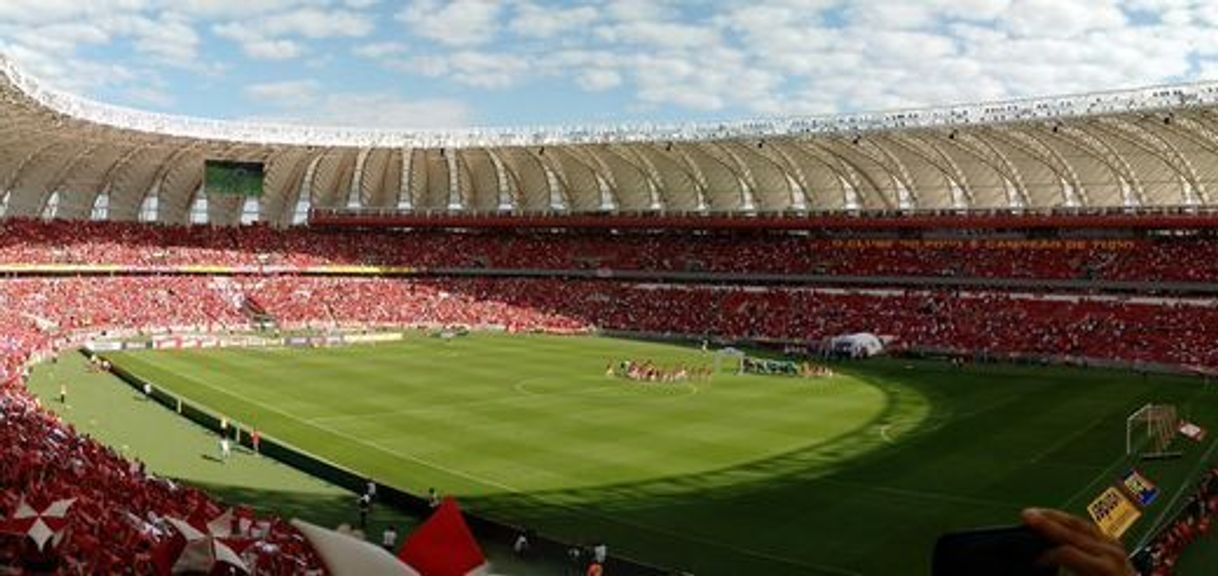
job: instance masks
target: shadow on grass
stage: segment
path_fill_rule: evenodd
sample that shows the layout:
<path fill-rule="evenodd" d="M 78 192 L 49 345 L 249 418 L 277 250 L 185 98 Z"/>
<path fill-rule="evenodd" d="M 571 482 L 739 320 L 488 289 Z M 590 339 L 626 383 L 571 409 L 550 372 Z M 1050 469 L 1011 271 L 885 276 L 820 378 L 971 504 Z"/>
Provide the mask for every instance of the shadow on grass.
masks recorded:
<path fill-rule="evenodd" d="M 243 503 L 252 505 L 260 515 L 276 515 L 285 519 L 299 518 L 324 527 L 334 528 L 344 523 L 356 529 L 361 529 L 356 496 L 349 494 L 323 494 L 292 491 L 283 491 L 238 487 L 221 483 L 182 482 L 206 491 L 224 504 Z M 491 562 L 494 574 L 511 574 L 517 576 L 558 576 L 562 574 L 563 558 L 549 558 L 536 555 L 526 560 L 516 558 L 505 546 L 494 543 L 482 542 L 484 551 Z M 379 544 L 384 530 L 392 526 L 399 535 L 398 546 L 421 521 L 386 505 L 374 502 L 363 530 L 368 541 Z"/>
<path fill-rule="evenodd" d="M 359 518 L 355 495 L 345 494 L 325 494 L 291 491 L 278 491 L 228 485 L 221 483 L 203 483 L 180 480 L 206 491 L 227 504 L 236 503 L 246 503 L 253 504 L 254 509 L 263 514 L 275 514 L 285 518 L 299 518 L 323 526 L 332 528 L 344 523 L 357 527 Z M 385 526 L 392 524 L 401 528 L 415 525 L 415 520 L 385 506 L 373 506 L 369 527 L 380 528 L 374 533 L 378 536 Z"/>
<path fill-rule="evenodd" d="M 988 438 L 1009 433 L 1001 424 L 1043 416 L 1049 406 L 1066 406 L 1086 398 L 1074 386 L 1101 386 L 1115 398 L 1105 398 L 1095 415 L 1122 423 L 1121 405 L 1145 394 L 1163 394 L 1141 384 L 1107 382 L 1117 373 L 1064 374 L 1071 382 L 1060 379 L 1061 372 L 987 367 L 960 369 L 941 364 L 888 362 L 863 366 L 840 366 L 838 370 L 883 389 L 888 399 L 884 410 L 869 423 L 846 434 L 803 449 L 727 469 L 633 483 L 524 494 L 497 495 L 467 500 L 472 508 L 483 514 L 511 519 L 572 540 L 621 542 L 625 554 L 700 574 L 922 574 L 935 536 L 947 530 L 1014 521 L 1022 505 L 1059 503 L 1063 493 L 1080 488 L 1107 465 L 1073 460 L 1073 443 L 1048 442 L 1055 452 L 1043 453 L 1045 444 L 1013 438 L 1016 453 L 1003 453 L 1001 441 Z M 1075 464 L 1051 469 L 1054 454 Z M 1083 452 L 1102 454 L 1090 437 Z"/>

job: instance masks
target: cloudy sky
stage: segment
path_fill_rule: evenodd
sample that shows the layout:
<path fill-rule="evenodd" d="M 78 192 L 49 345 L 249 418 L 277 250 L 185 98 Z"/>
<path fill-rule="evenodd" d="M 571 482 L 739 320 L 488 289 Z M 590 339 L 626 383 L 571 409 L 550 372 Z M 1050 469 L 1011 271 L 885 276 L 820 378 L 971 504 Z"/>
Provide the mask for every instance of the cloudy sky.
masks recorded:
<path fill-rule="evenodd" d="M 1159 83 L 1218 79 L 1218 0 L 614 0 L 602 2 L 529 0 L 0 0 L 0 50 L 51 85 L 105 102 L 197 116 L 371 126 L 434 127 L 709 120 L 788 114 L 841 113 L 1130 87 Z"/>

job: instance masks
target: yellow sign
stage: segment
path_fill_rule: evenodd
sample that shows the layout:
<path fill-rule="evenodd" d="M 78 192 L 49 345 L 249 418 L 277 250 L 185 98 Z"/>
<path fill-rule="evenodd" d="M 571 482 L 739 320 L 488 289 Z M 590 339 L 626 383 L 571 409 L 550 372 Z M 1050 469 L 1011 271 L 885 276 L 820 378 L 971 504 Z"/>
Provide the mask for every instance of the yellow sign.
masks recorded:
<path fill-rule="evenodd" d="M 1141 512 L 1123 492 L 1115 487 L 1110 487 L 1089 504 L 1087 508 L 1091 517 L 1103 532 L 1113 538 L 1119 538 L 1141 517 Z"/>

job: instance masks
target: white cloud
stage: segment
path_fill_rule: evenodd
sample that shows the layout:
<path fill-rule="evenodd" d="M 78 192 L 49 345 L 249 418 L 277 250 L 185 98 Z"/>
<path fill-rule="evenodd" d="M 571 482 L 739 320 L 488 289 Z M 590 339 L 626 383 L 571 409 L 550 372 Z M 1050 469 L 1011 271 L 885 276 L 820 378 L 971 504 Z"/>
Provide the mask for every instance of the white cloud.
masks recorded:
<path fill-rule="evenodd" d="M 140 76 L 126 65 L 99 63 L 73 57 L 66 57 L 30 48 L 22 44 L 0 41 L 0 50 L 15 61 L 41 81 L 55 88 L 76 93 L 86 93 L 99 88 L 123 84 L 135 81 Z"/>
<path fill-rule="evenodd" d="M 730 115 L 837 112 L 987 100 L 1133 86 L 1218 75 L 1218 1 L 1195 0 L 499 0 L 79 0 L 0 0 L 0 49 L 59 87 L 89 91 L 102 87 L 152 105 L 168 105 L 167 88 L 151 83 L 165 67 L 212 71 L 203 29 L 236 43 L 248 57 L 260 60 L 300 59 L 311 75 L 339 69 L 355 56 L 381 64 L 387 81 L 424 79 L 442 88 L 473 87 L 528 98 L 539 85 L 594 92 L 617 91 L 633 110 L 685 109 Z M 322 110 L 334 102 L 317 87 L 302 101 L 303 85 L 279 99 L 296 98 L 292 106 Z M 137 57 L 117 64 L 90 60 L 110 44 Z M 400 102 L 378 92 L 375 98 L 408 118 L 417 101 Z M 392 15 L 394 23 L 377 30 L 377 18 Z"/>
<path fill-rule="evenodd" d="M 304 53 L 304 46 L 293 38 L 322 39 L 343 37 L 354 38 L 364 37 L 372 31 L 373 25 L 371 18 L 365 14 L 344 10 L 326 10 L 314 8 L 306 8 L 273 14 L 251 19 L 243 19 L 214 26 L 213 30 L 217 35 L 238 42 L 246 54 L 256 59 L 280 60 L 294 58 Z"/>
<path fill-rule="evenodd" d="M 581 6 L 565 9 L 552 6 L 541 6 L 528 1 L 516 6 L 516 14 L 509 26 L 512 32 L 521 36 L 536 38 L 550 38 L 561 33 L 573 33 L 597 20 L 600 12 L 593 6 Z"/>
<path fill-rule="evenodd" d="M 237 19 L 310 7 L 322 7 L 330 4 L 329 0 L 152 0 L 158 9 L 171 10 L 193 17 L 218 20 Z M 347 3 L 348 8 L 357 8 Z M 149 0 L 143 1 L 149 4 Z"/>
<path fill-rule="evenodd" d="M 176 101 L 174 97 L 167 91 L 163 88 L 143 85 L 138 85 L 128 89 L 126 92 L 127 96 L 138 103 L 156 108 L 167 108 L 173 105 Z"/>
<path fill-rule="evenodd" d="M 455 100 L 439 99 L 408 101 L 389 94 L 340 94 L 329 97 L 322 109 L 322 120 L 336 124 L 368 127 L 449 128 L 469 125 L 472 118 L 471 110 L 464 104 Z"/>
<path fill-rule="evenodd" d="M 409 32 L 417 36 L 453 46 L 474 46 L 488 43 L 495 38 L 498 26 L 497 20 L 503 4 L 498 0 L 410 0 L 402 10 L 397 13 L 396 18 L 405 24 Z"/>
<path fill-rule="evenodd" d="M 150 7 L 150 0 L 91 0 L 87 1 L 73 0 L 3 0 L 0 4 L 0 22 L 27 24 L 37 24 L 66 21 L 105 16 L 110 14 L 135 12 Z"/>
<path fill-rule="evenodd" d="M 389 41 L 360 45 L 351 50 L 353 55 L 375 60 L 392 57 L 399 56 L 407 52 L 408 47 L 400 42 Z"/>
<path fill-rule="evenodd" d="M 1125 15 L 1114 0 L 1093 0 L 1086 2 L 1066 2 L 1058 0 L 1020 0 L 1014 3 L 1005 11 L 1001 26 L 1017 36 L 1032 37 L 1076 38 L 1081 34 L 1093 30 L 1118 28 L 1124 26 L 1127 22 Z"/>
<path fill-rule="evenodd" d="M 241 42 L 243 52 L 252 58 L 264 60 L 284 60 L 296 58 L 304 53 L 304 49 L 300 43 L 290 40 L 274 40 L 252 39 Z"/>
<path fill-rule="evenodd" d="M 618 87 L 622 82 L 621 74 L 614 70 L 592 69 L 581 72 L 577 77 L 576 82 L 581 88 L 587 91 L 603 91 Z"/>
<path fill-rule="evenodd" d="M 313 39 L 344 37 L 364 37 L 373 29 L 372 20 L 368 15 L 346 10 L 303 9 L 295 11 L 271 15 L 251 23 L 264 34 L 271 36 L 297 35 Z"/>
<path fill-rule="evenodd" d="M 525 79 L 531 68 L 529 60 L 524 57 L 508 54 L 466 50 L 442 56 L 421 56 L 390 64 L 391 68 L 436 77 L 442 76 L 468 86 L 492 89 L 509 87 Z"/>
<path fill-rule="evenodd" d="M 244 94 L 247 99 L 258 104 L 281 108 L 299 108 L 314 103 L 318 96 L 320 85 L 316 80 L 296 80 L 254 84 L 245 88 Z"/>
<path fill-rule="evenodd" d="M 378 128 L 425 129 L 451 128 L 471 125 L 472 113 L 468 106 L 460 101 L 445 99 L 404 100 L 392 94 L 375 93 L 338 93 L 321 96 L 311 105 L 308 115 L 277 115 L 256 117 L 251 120 L 302 124 Z"/>
<path fill-rule="evenodd" d="M 156 20 L 142 17 L 132 17 L 126 20 L 124 31 L 132 37 L 137 51 L 161 63 L 186 68 L 196 67 L 200 38 L 191 24 L 185 20 L 169 15 Z"/>

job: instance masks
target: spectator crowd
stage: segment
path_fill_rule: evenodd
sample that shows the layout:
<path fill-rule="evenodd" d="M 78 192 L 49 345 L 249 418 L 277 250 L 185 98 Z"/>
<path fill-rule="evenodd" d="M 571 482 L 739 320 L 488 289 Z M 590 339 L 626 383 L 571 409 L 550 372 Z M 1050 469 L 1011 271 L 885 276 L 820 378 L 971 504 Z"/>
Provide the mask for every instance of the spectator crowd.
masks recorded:
<path fill-rule="evenodd" d="M 206 329 L 235 318 L 230 309 L 216 301 L 204 280 L 181 278 L 120 278 L 87 280 L 65 279 L 12 280 L 0 282 L 0 301 L 9 313 L 0 318 L 0 463 L 0 518 L 10 519 L 22 505 L 39 511 L 56 501 L 73 499 L 55 545 L 40 546 L 7 522 L 0 534 L 0 566 L 37 567 L 33 573 L 82 574 L 164 574 L 167 549 L 175 545 L 171 518 L 203 524 L 223 515 L 223 506 L 203 492 L 148 473 L 142 466 L 74 429 L 45 408 L 27 390 L 23 382 L 31 360 L 54 355 L 57 348 L 71 343 L 71 333 L 76 330 L 133 329 L 173 325 Z M 296 529 L 276 517 L 257 518 L 246 508 L 234 524 L 233 533 L 247 564 L 262 574 L 324 574 L 321 562 Z"/>
<path fill-rule="evenodd" d="M 290 271 L 308 267 L 361 265 L 429 268 L 578 269 L 854 276 L 898 276 L 1078 280 L 1211 282 L 1218 277 L 1218 237 L 1176 237 L 1111 240 L 944 239 L 921 240 L 832 238 L 792 234 L 591 233 L 529 232 L 323 230 L 304 228 L 281 230 L 260 226 L 217 228 L 202 226 L 152 226 L 140 223 L 9 220 L 0 223 L 0 265 L 45 264 L 100 264 L 133 267 L 219 266 L 251 269 L 270 267 Z"/>
<path fill-rule="evenodd" d="M 1139 572 L 1147 576 L 1171 576 L 1174 572 L 1181 554 L 1193 543 L 1210 532 L 1215 515 L 1218 515 L 1218 468 L 1214 468 L 1203 477 L 1196 489 L 1176 516 L 1163 528 L 1157 533 L 1150 543 L 1135 554 L 1133 561 Z"/>

